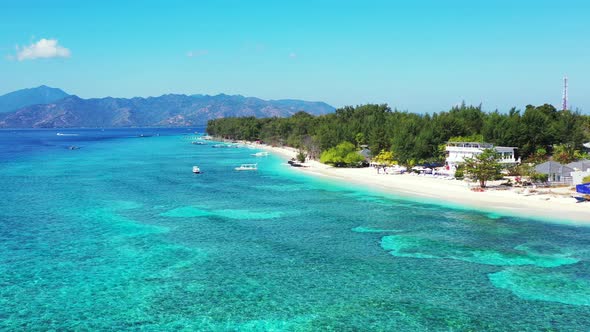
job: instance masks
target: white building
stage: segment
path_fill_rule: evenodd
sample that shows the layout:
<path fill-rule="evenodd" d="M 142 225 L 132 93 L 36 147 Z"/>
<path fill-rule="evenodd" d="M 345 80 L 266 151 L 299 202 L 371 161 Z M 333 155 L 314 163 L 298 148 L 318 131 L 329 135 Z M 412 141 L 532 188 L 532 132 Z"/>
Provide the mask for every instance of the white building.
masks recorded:
<path fill-rule="evenodd" d="M 572 182 L 571 184 L 573 185 L 577 185 L 582 184 L 584 183 L 583 179 L 589 176 L 590 176 L 590 170 L 586 170 L 588 171 L 574 171 L 569 174 L 571 174 Z"/>
<path fill-rule="evenodd" d="M 500 163 L 508 165 L 517 163 L 521 161 L 515 158 L 515 147 L 502 147 L 498 146 L 496 147 L 492 144 L 488 143 L 470 142 L 448 142 L 445 149 L 447 157 L 446 158 L 446 165 L 452 169 L 456 169 L 457 165 L 464 162 L 466 158 L 473 158 L 483 152 L 483 150 L 491 148 L 497 151 L 501 155 Z"/>
<path fill-rule="evenodd" d="M 571 168 L 575 171 L 571 171 L 572 185 L 576 185 L 584 183 L 583 179 L 590 176 L 590 160 L 581 160 L 567 164 L 566 166 Z M 590 145 L 590 143 L 587 144 Z"/>

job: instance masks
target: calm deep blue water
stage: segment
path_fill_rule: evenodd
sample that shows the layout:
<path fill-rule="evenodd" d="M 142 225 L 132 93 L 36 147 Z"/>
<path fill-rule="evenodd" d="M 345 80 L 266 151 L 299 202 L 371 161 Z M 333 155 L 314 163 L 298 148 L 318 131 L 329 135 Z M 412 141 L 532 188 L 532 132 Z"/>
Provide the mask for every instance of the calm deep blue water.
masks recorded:
<path fill-rule="evenodd" d="M 275 331 L 590 331 L 590 228 L 503 217 L 406 200 L 295 173 L 279 157 L 254 158 L 250 149 L 212 149 L 210 145 L 190 145 L 194 129 L 48 130 L 0 130 L 0 330 L 140 330 Z M 236 172 L 232 168 L 246 162 L 259 162 L 259 172 Z M 191 174 L 191 165 L 199 165 L 204 174 Z M 57 136 L 58 132 L 77 136 Z M 68 150 L 73 144 L 81 149 Z"/>

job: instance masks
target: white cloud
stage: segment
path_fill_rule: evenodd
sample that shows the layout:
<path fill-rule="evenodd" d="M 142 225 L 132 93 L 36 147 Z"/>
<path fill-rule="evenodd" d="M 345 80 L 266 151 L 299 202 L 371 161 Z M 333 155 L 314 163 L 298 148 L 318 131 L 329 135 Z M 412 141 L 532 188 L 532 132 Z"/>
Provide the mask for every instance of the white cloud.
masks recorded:
<path fill-rule="evenodd" d="M 197 57 L 207 55 L 209 53 L 208 50 L 196 50 L 194 51 L 190 51 L 186 53 L 187 57 Z"/>
<path fill-rule="evenodd" d="M 292 51 L 289 55 L 290 58 L 297 58 L 297 54 L 293 52 Z"/>
<path fill-rule="evenodd" d="M 28 60 L 32 60 L 40 58 L 70 57 L 71 53 L 69 49 L 58 45 L 58 41 L 55 39 L 48 39 L 42 38 L 37 42 L 25 47 L 16 46 L 17 52 L 16 57 L 18 61 Z"/>

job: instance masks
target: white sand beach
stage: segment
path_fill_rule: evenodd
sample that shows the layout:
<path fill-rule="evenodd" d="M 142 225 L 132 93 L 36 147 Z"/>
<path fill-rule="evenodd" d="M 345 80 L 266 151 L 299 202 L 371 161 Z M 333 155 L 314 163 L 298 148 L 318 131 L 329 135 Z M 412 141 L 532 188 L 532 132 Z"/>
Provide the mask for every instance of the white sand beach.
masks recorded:
<path fill-rule="evenodd" d="M 574 192 L 569 188 L 539 188 L 529 193 L 522 188 L 491 188 L 483 192 L 475 192 L 469 189 L 478 185 L 460 180 L 447 180 L 430 176 L 404 174 L 400 175 L 378 174 L 375 168 L 338 168 L 322 164 L 316 161 L 308 161 L 301 167 L 296 167 L 292 169 L 312 175 L 332 178 L 341 183 L 346 183 L 352 186 L 363 186 L 372 188 L 384 193 L 419 199 L 428 202 L 481 210 L 501 215 L 526 217 L 554 222 L 570 222 L 590 225 L 590 203 L 578 203 L 571 197 Z M 291 148 L 254 144 L 256 148 L 263 149 L 281 156 L 287 160 L 295 157 L 297 151 Z"/>

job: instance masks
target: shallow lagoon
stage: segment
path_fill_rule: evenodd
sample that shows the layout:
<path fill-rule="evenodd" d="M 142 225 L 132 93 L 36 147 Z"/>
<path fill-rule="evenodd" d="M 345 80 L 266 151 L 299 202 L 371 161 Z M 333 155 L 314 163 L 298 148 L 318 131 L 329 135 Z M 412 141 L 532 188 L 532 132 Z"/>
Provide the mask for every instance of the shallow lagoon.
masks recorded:
<path fill-rule="evenodd" d="M 590 327 L 590 228 L 572 225 L 547 223 L 450 208 L 392 197 L 295 173 L 276 157 L 254 158 L 250 149 L 213 149 L 207 145 L 191 145 L 187 130 L 160 130 L 161 136 L 137 138 L 137 132 L 158 132 L 147 130 L 75 131 L 81 135 L 57 137 L 53 131 L 0 131 L 0 189 L 0 329 L 138 329 L 243 330 L 247 331 L 386 330 L 587 331 Z M 246 162 L 259 162 L 259 172 L 234 172 L 233 167 Z M 190 171 L 194 163 L 205 172 L 197 176 Z M 82 146 L 80 150 L 67 150 L 68 145 Z"/>

